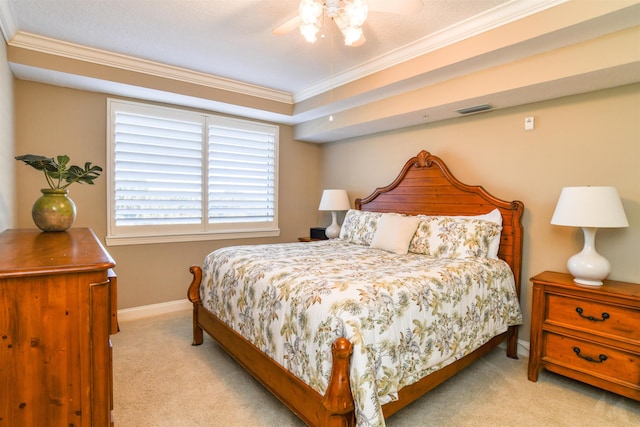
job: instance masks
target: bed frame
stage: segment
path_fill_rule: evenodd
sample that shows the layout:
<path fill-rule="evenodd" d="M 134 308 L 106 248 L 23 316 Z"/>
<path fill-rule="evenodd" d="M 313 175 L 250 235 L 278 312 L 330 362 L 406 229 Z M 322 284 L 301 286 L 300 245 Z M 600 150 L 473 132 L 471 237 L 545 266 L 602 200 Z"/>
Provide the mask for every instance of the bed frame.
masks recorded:
<path fill-rule="evenodd" d="M 336 427 L 355 426 L 354 405 L 349 383 L 349 368 L 352 345 L 346 338 L 339 338 L 332 345 L 333 362 L 331 376 L 325 395 L 319 394 L 266 355 L 202 306 L 199 293 L 202 271 L 199 266 L 193 264 L 190 268 L 193 278 L 188 290 L 188 298 L 193 304 L 193 345 L 203 344 L 203 329 L 241 365 L 302 420 L 310 426 Z M 518 296 L 520 296 L 520 286 L 523 234 L 521 219 L 524 209 L 522 201 L 505 201 L 494 197 L 480 186 L 465 185 L 455 178 L 441 159 L 423 150 L 415 157 L 409 159 L 395 180 L 389 186 L 378 188 L 369 196 L 355 201 L 355 208 L 368 211 L 434 215 L 473 215 L 484 214 L 498 208 L 502 214 L 503 224 L 499 256 L 510 265 L 514 273 Z M 502 342 L 507 340 L 507 357 L 517 358 L 517 327 L 513 326 L 467 356 L 429 375 L 418 382 L 400 389 L 398 400 L 382 405 L 385 419 L 466 367 Z"/>

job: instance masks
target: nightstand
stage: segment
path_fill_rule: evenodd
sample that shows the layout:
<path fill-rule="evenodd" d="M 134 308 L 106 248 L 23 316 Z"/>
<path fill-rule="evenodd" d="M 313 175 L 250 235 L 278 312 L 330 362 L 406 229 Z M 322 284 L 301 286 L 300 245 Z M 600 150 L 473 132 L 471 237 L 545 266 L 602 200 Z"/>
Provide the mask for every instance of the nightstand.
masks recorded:
<path fill-rule="evenodd" d="M 597 287 L 577 285 L 569 274 L 546 271 L 531 278 L 533 290 L 530 348 L 528 375 L 530 381 L 537 381 L 539 372 L 542 368 L 592 385 L 640 401 L 640 284 L 605 280 L 602 286 Z"/>
<path fill-rule="evenodd" d="M 297 239 L 301 242 L 307 242 L 323 240 L 327 240 L 325 233 L 326 228 L 322 227 L 313 227 L 311 228 L 310 229 L 310 233 L 309 237 L 300 237 Z"/>

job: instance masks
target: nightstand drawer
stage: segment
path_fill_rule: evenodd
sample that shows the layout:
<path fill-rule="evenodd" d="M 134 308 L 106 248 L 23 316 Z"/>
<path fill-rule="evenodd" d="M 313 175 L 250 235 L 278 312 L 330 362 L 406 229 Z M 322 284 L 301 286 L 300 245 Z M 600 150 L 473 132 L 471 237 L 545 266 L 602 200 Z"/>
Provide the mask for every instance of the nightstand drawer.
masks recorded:
<path fill-rule="evenodd" d="M 565 326 L 578 328 L 600 335 L 609 335 L 640 343 L 640 311 L 632 309 L 599 302 L 553 294 L 547 294 L 548 301 L 547 305 L 548 311 L 546 320 Z"/>
<path fill-rule="evenodd" d="M 640 385 L 640 355 L 615 349 L 602 345 L 551 333 L 545 333 L 545 339 L 543 361 L 563 366 L 616 383 L 627 385 L 637 389 Z"/>

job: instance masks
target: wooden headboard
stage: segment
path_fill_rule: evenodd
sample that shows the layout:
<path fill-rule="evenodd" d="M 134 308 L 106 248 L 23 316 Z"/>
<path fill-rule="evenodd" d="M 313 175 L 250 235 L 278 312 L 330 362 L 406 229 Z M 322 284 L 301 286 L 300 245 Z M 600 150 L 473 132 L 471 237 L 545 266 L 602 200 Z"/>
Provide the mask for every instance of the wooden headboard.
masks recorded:
<path fill-rule="evenodd" d="M 378 212 L 393 212 L 411 215 L 476 215 L 489 213 L 497 207 L 503 216 L 503 228 L 498 256 L 512 267 L 519 296 L 522 255 L 523 231 L 521 220 L 524 209 L 523 201 L 507 201 L 499 199 L 491 195 L 481 186 L 466 185 L 455 178 L 441 159 L 423 150 L 416 156 L 408 160 L 398 176 L 393 182 L 385 187 L 378 187 L 369 197 L 355 199 L 355 209 Z"/>

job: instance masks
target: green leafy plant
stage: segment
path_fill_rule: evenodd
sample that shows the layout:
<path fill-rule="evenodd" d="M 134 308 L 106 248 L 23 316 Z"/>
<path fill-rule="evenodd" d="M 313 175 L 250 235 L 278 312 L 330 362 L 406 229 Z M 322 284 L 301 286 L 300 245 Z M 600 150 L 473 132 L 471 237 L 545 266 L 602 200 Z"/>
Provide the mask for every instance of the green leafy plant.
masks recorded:
<path fill-rule="evenodd" d="M 99 166 L 92 166 L 90 162 L 84 163 L 84 169 L 75 165 L 69 165 L 70 159 L 67 155 L 63 155 L 57 156 L 57 161 L 53 158 L 37 155 L 28 154 L 14 157 L 17 160 L 22 161 L 26 164 L 38 170 L 43 171 L 48 185 L 52 190 L 61 189 L 65 189 L 75 182 L 93 185 L 93 181 L 99 177 L 103 169 Z"/>

